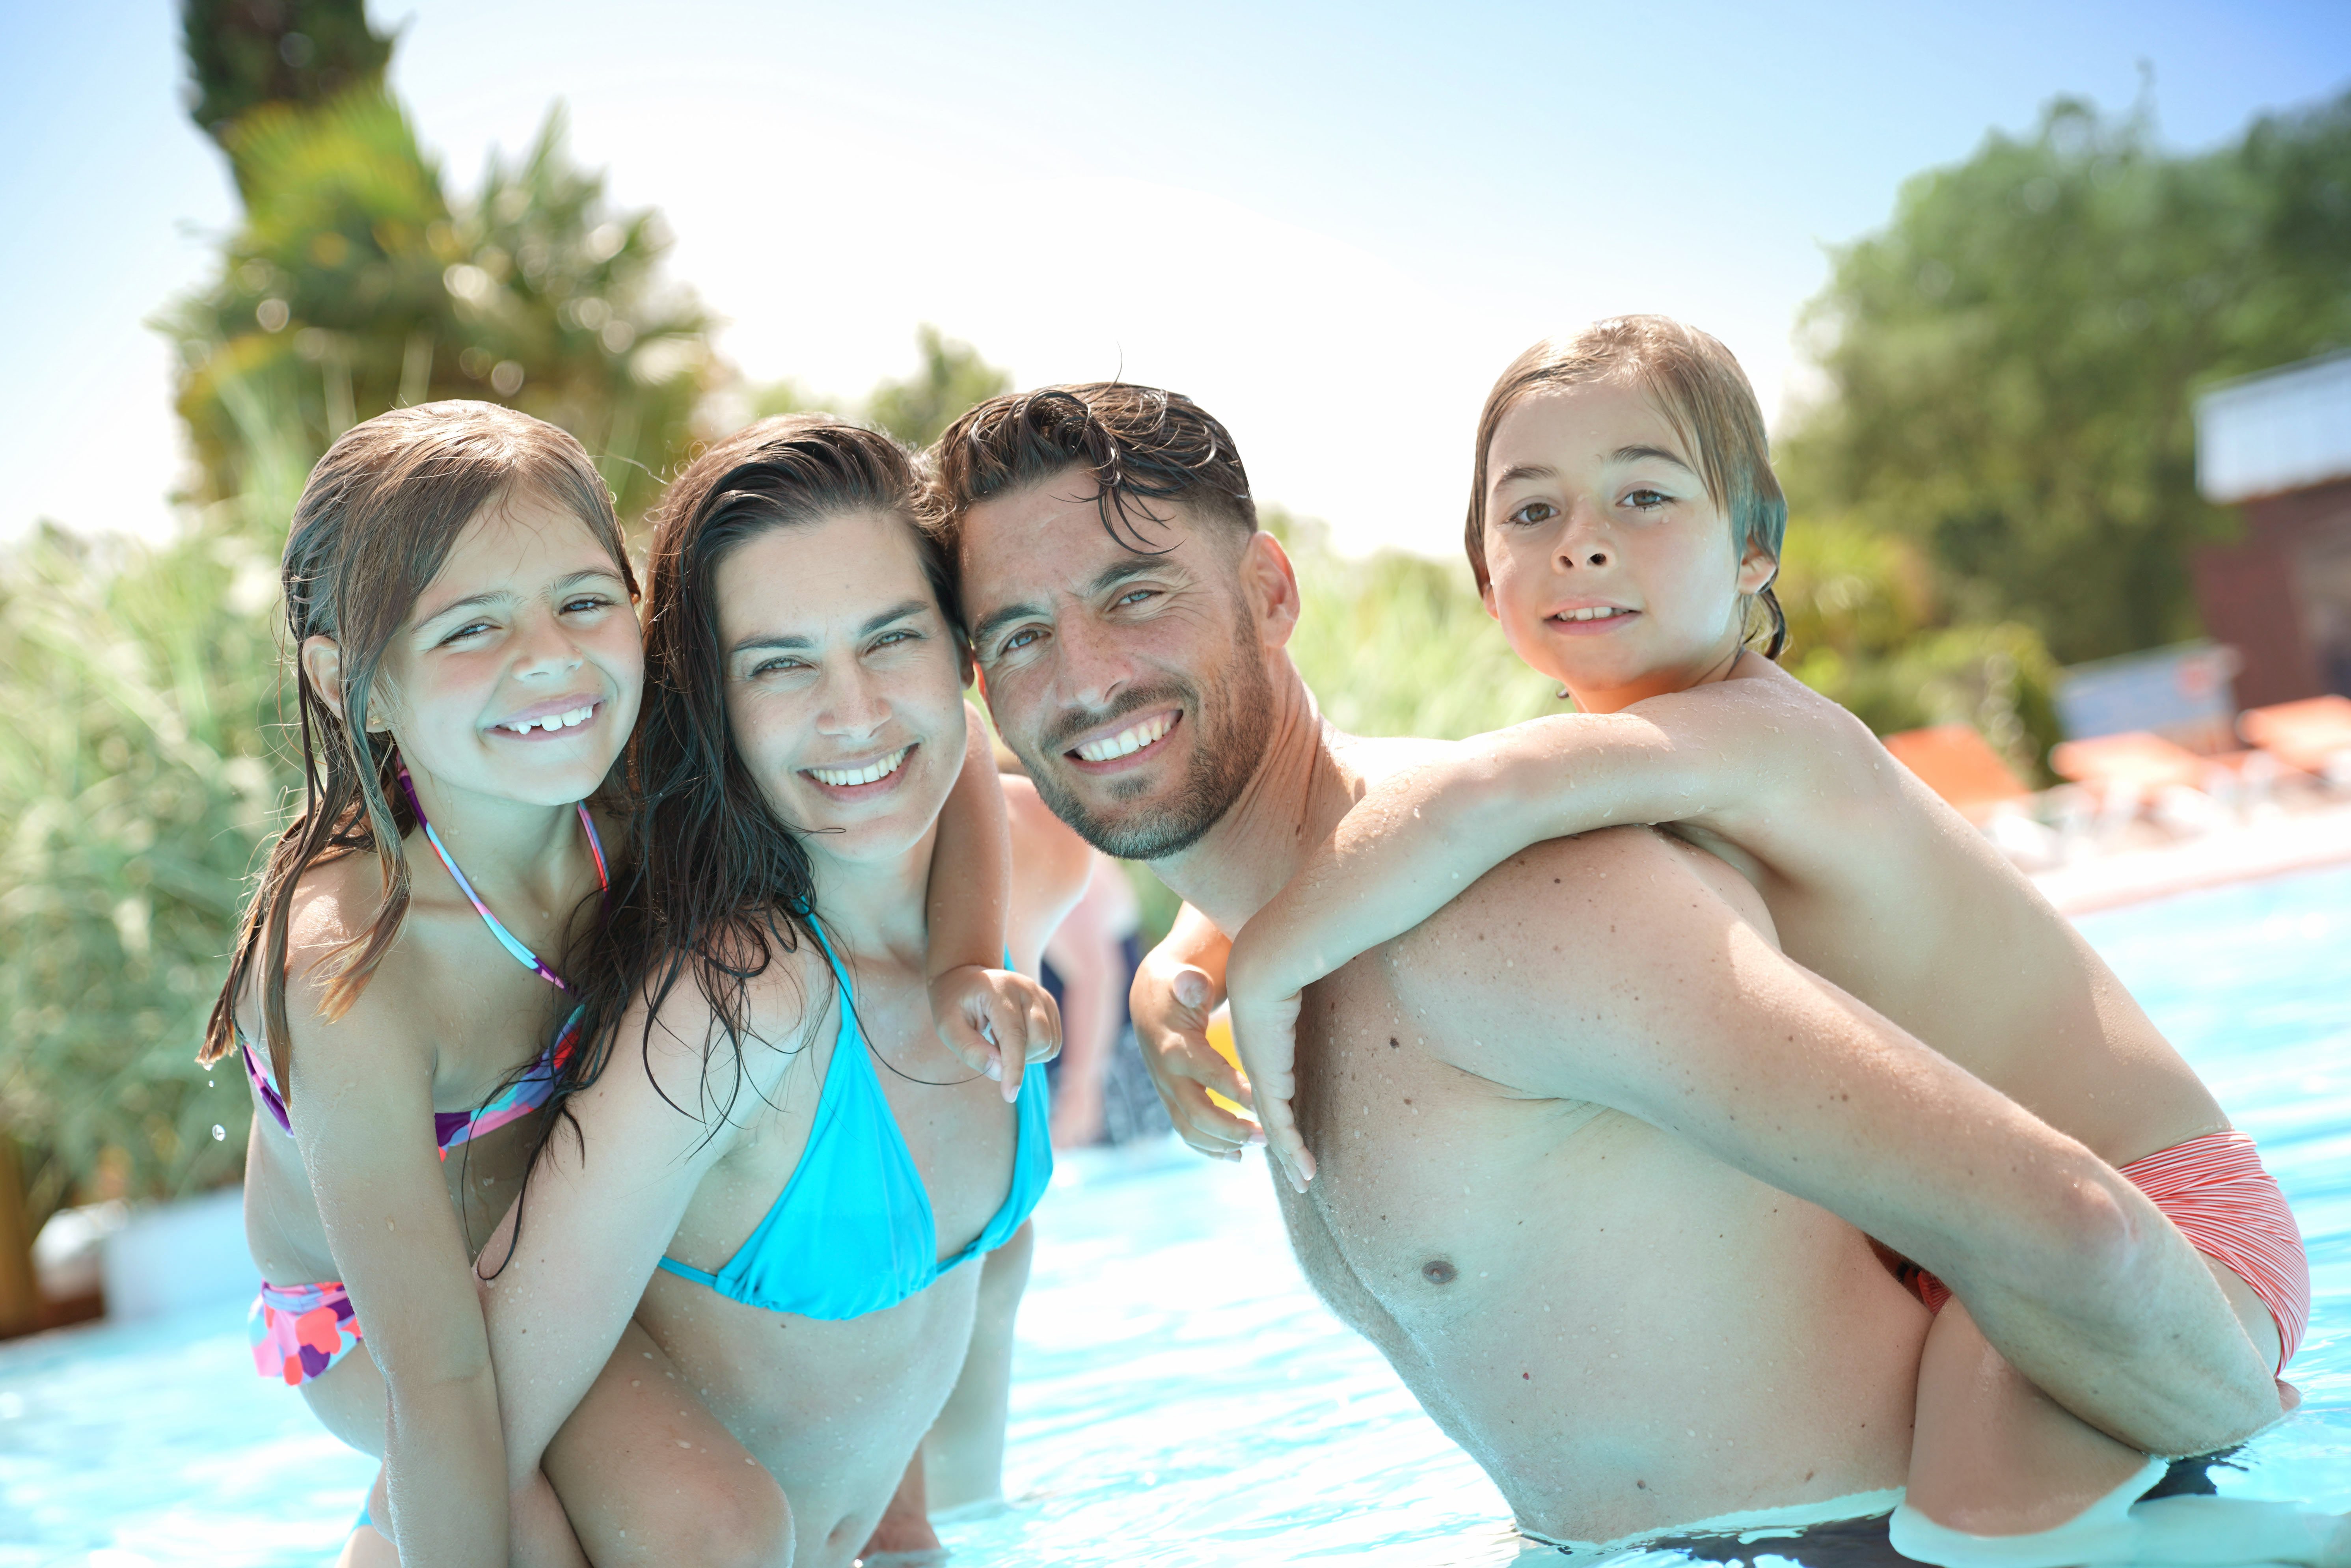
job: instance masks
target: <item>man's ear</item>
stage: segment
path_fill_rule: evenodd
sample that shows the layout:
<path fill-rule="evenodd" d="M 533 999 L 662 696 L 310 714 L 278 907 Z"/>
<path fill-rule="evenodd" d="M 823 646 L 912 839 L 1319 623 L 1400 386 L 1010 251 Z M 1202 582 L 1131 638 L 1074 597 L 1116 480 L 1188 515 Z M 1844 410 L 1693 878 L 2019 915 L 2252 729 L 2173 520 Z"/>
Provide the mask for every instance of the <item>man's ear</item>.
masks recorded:
<path fill-rule="evenodd" d="M 1773 582 L 1779 571 L 1779 560 L 1758 542 L 1750 542 L 1740 560 L 1738 580 L 1739 591 L 1744 595 L 1755 595 Z"/>
<path fill-rule="evenodd" d="M 1294 632 L 1301 612 L 1300 591 L 1294 567 L 1280 541 L 1261 528 L 1248 538 L 1239 565 L 1244 591 L 1249 595 L 1259 623 L 1260 639 L 1268 648 L 1284 648 Z"/>

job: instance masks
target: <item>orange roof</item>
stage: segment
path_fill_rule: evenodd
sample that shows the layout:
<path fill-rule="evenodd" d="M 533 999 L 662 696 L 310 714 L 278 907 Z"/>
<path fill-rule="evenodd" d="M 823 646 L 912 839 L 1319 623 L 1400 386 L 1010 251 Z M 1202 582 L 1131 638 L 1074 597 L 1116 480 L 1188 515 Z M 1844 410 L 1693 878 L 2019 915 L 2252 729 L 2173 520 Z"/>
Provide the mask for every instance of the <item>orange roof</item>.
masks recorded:
<path fill-rule="evenodd" d="M 2147 791 L 2173 785 L 2199 787 L 2206 776 L 2210 760 L 2151 732 L 2138 731 L 2061 743 L 2052 751 L 2051 767 L 2061 776 L 2080 782 L 2099 785 L 2128 784 Z"/>
<path fill-rule="evenodd" d="M 2351 697 L 2328 695 L 2245 711 L 2238 722 L 2246 740 L 2272 753 L 2290 766 L 2312 772 L 2321 771 L 2331 755 L 2351 748 Z"/>
<path fill-rule="evenodd" d="M 1971 817 L 1979 817 L 1999 803 L 2029 796 L 2031 791 L 1978 731 L 1966 725 L 1947 725 L 1888 735 L 1882 739 L 1888 751 L 1956 809 Z"/>

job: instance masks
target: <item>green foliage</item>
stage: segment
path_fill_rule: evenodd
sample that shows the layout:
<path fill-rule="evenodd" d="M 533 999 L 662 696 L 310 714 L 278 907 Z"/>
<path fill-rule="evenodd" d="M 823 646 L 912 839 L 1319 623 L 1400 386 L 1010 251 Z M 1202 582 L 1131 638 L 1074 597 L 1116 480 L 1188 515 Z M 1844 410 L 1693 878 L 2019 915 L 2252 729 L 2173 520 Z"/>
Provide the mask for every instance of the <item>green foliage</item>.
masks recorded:
<path fill-rule="evenodd" d="M 194 1063 L 251 866 L 293 777 L 266 744 L 277 697 L 275 552 L 256 542 L 282 533 L 303 474 L 297 450 L 273 439 L 265 402 L 246 397 L 254 450 L 277 456 L 246 497 L 215 508 L 175 542 L 156 548 L 84 541 L 48 528 L 0 560 L 0 1117 L 27 1151 L 32 1221 L 103 1180 L 131 1196 L 167 1196 L 233 1177 L 241 1166 L 250 1107 L 235 1062 L 204 1070 Z"/>
<path fill-rule="evenodd" d="M 183 0 L 183 40 L 191 72 L 191 119 L 234 154 L 236 121 L 265 103 L 319 103 L 356 89 L 381 85 L 393 41 L 369 26 L 362 0 Z"/>
<path fill-rule="evenodd" d="M 2036 630 L 2017 622 L 1951 623 L 1934 567 L 1917 542 L 1901 535 L 1875 531 L 1849 516 L 1792 518 L 1775 588 L 1789 624 L 1790 643 L 1782 663 L 1792 674 L 1854 712 L 1878 735 L 1946 722 L 1972 724 L 2029 779 L 2046 779 L 2046 751 L 2060 738 L 2052 695 L 2058 668 Z"/>
<path fill-rule="evenodd" d="M 2144 111 L 2112 120 L 2077 100 L 2053 102 L 2030 137 L 1991 136 L 1970 161 L 1907 182 L 1887 228 L 1839 252 L 1832 282 L 1809 312 L 1834 394 L 1791 438 L 1783 468 L 1792 496 L 1920 542 L 1947 574 L 1967 620 L 2030 624 L 2068 663 L 2169 643 L 2197 632 L 2186 558 L 2195 541 L 2226 536 L 2227 520 L 2196 496 L 2190 399 L 2196 386 L 2351 342 L 2351 96 L 2305 113 L 2262 120 L 2235 146 L 2191 158 L 2162 153 Z"/>
<path fill-rule="evenodd" d="M 401 107 L 380 92 L 362 89 L 316 106 L 266 103 L 239 120 L 234 140 L 249 195 L 245 224 L 229 244 L 218 282 L 174 308 L 161 324 L 179 350 L 179 404 L 204 475 L 200 501 L 242 494 L 251 456 L 225 388 L 266 385 L 315 459 L 343 429 L 393 406 L 449 397 L 499 400 L 569 429 L 587 446 L 626 516 L 640 513 L 693 441 L 692 417 L 713 371 L 705 316 L 686 294 L 660 286 L 655 267 L 669 241 L 653 212 L 608 212 L 601 177 L 577 169 L 565 155 L 559 107 L 520 161 L 493 159 L 475 200 L 453 204 Z"/>
<path fill-rule="evenodd" d="M 938 329 L 926 323 L 917 329 L 923 364 L 915 375 L 904 381 L 881 382 L 868 397 L 864 413 L 869 423 L 917 449 L 928 447 L 957 417 L 980 402 L 1010 390 L 1010 373 L 987 363 L 970 344 L 945 339 Z"/>
<path fill-rule="evenodd" d="M 1555 686 L 1522 664 L 1479 601 L 1466 560 L 1435 561 L 1393 550 L 1353 559 L 1331 551 L 1323 527 L 1267 507 L 1261 520 L 1289 549 L 1300 574 L 1303 612 L 1289 650 L 1329 721 L 1356 735 L 1459 738 L 1566 708 Z"/>

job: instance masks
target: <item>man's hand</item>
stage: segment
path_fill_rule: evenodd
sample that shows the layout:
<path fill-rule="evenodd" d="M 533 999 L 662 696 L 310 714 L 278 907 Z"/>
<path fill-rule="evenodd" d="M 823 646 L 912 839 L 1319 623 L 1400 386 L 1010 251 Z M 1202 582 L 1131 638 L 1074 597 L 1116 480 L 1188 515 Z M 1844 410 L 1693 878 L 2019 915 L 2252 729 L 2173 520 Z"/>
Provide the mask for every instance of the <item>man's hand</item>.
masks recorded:
<path fill-rule="evenodd" d="M 1017 1101 L 1027 1062 L 1048 1061 L 1061 1050 L 1061 1015 L 1050 993 L 1035 979 L 1013 971 L 967 965 L 948 969 L 929 982 L 928 993 L 936 1033 L 944 1044 L 968 1066 L 998 1082 L 1006 1103 Z"/>
<path fill-rule="evenodd" d="M 1245 1145 L 1264 1143 L 1264 1134 L 1252 1122 L 1226 1111 L 1208 1097 L 1211 1090 L 1237 1105 L 1251 1105 L 1249 1091 L 1236 1068 L 1208 1042 L 1207 1019 L 1217 1001 L 1215 982 L 1207 972 L 1193 965 L 1161 963 L 1155 950 L 1139 968 L 1130 992 L 1130 1009 L 1143 1059 L 1179 1136 L 1195 1151 L 1216 1157 L 1237 1160 Z"/>

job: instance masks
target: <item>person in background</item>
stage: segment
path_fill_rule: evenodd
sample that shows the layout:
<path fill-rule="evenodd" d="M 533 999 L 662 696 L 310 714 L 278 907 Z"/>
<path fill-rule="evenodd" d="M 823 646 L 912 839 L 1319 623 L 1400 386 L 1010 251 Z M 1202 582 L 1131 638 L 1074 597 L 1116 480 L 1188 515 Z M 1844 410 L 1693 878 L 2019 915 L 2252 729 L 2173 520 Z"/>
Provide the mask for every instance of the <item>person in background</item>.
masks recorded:
<path fill-rule="evenodd" d="M 1134 1049 L 1126 998 L 1141 956 L 1139 901 L 1119 862 L 1095 851 L 1086 890 L 1045 949 L 1045 981 L 1061 1004 L 1064 1030 L 1063 1052 L 1049 1066 L 1053 1084 L 1052 1137 L 1057 1149 L 1123 1143 L 1168 1124 Z"/>

